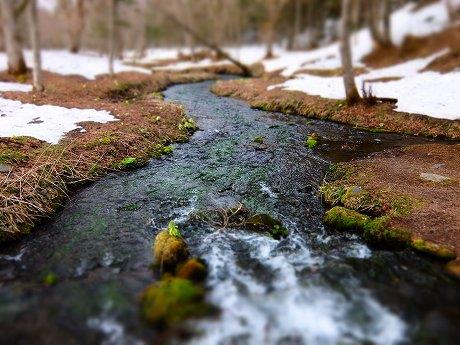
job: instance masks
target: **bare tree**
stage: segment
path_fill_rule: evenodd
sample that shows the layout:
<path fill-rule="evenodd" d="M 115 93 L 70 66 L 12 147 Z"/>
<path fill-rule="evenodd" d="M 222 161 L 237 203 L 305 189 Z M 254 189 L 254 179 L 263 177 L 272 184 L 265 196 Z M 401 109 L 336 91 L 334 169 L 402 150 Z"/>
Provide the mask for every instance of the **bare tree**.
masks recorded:
<path fill-rule="evenodd" d="M 350 42 L 350 26 L 351 4 L 351 0 L 341 0 L 341 22 L 340 45 L 340 52 L 342 64 L 343 72 L 343 77 L 347 103 L 351 105 L 359 101 L 361 98 L 359 94 L 355 83 L 353 67 L 352 62 L 352 56 Z"/>
<path fill-rule="evenodd" d="M 110 6 L 109 13 L 110 11 L 109 26 L 109 55 L 108 53 L 109 61 L 109 73 L 112 77 L 114 74 L 114 59 L 116 52 L 116 29 L 118 4 L 118 0 L 110 0 Z"/>
<path fill-rule="evenodd" d="M 43 91 L 44 89 L 42 78 L 41 53 L 40 37 L 38 21 L 37 10 L 37 4 L 36 0 L 29 0 L 29 18 L 30 34 L 31 44 L 33 52 L 33 87 L 35 91 Z"/>
<path fill-rule="evenodd" d="M 451 21 L 453 21 L 457 19 L 459 15 L 458 10 L 458 5 L 459 4 L 455 5 L 452 0 L 444 0 L 444 2 L 446 6 L 450 22 Z"/>
<path fill-rule="evenodd" d="M 27 73 L 27 68 L 24 59 L 20 37 L 18 23 L 18 18 L 23 11 L 27 4 L 27 1 L 23 1 L 19 2 L 14 0 L 1 0 L 0 4 L 2 15 L 3 28 L 8 64 L 8 73 L 16 75 Z"/>
<path fill-rule="evenodd" d="M 391 10 L 391 5 L 390 0 L 367 0 L 368 10 L 367 8 L 368 15 L 368 19 L 370 31 L 373 39 L 378 45 L 383 46 L 392 46 L 391 35 L 391 24 L 390 20 Z"/>

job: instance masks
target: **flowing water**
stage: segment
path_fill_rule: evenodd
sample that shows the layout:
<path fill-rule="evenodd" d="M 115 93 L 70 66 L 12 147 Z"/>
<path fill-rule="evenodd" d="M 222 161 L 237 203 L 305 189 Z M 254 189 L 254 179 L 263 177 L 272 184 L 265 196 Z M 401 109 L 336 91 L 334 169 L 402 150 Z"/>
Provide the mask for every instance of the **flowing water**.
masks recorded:
<path fill-rule="evenodd" d="M 325 229 L 322 223 L 324 209 L 317 192 L 330 163 L 363 156 L 372 152 L 419 142 L 424 140 L 389 134 L 370 133 L 335 124 L 250 109 L 245 103 L 233 99 L 216 97 L 208 91 L 211 82 L 173 86 L 165 92 L 166 99 L 182 103 L 201 129 L 186 144 L 177 144 L 173 154 L 135 171 L 110 175 L 74 195 L 56 217 L 21 242 L 1 249 L 0 264 L 0 344 L 156 344 L 160 335 L 139 319 L 138 293 L 157 278 L 150 268 L 152 260 L 151 247 L 155 234 L 173 218 L 178 222 L 193 254 L 204 259 L 209 267 L 207 299 L 220 308 L 220 316 L 187 322 L 187 326 L 198 334 L 192 338 L 182 339 L 169 336 L 161 339 L 169 343 L 218 344 L 363 344 L 456 343 L 460 330 L 460 283 L 443 274 L 439 265 L 408 251 L 390 252 L 369 248 L 356 236 Z M 243 230 L 220 230 L 190 221 L 190 215 L 197 210 L 231 207 L 241 202 L 253 212 L 267 213 L 282 221 L 291 234 L 280 241 Z M 304 146 L 305 139 L 312 131 L 320 135 L 319 146 L 312 151 Z M 56 285 L 46 286 L 42 281 L 51 274 L 57 278 Z M 253 143 L 256 136 L 264 137 L 264 144 Z"/>

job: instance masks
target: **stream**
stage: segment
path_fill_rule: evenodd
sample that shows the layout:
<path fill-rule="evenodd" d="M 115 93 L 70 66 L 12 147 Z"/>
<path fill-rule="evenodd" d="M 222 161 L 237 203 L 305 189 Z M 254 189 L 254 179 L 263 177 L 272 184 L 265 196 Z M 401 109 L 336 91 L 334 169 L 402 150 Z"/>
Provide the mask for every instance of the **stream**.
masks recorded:
<path fill-rule="evenodd" d="M 156 233 L 173 219 L 178 223 L 193 255 L 205 259 L 209 268 L 207 300 L 221 309 L 218 317 L 187 321 L 186 325 L 197 334 L 187 339 L 168 336 L 160 340 L 174 344 L 247 345 L 270 344 L 456 344 L 460 333 L 460 283 L 444 274 L 440 265 L 410 251 L 387 251 L 370 248 L 356 236 L 325 228 L 322 222 L 324 208 L 317 192 L 331 162 L 346 161 L 389 148 L 430 141 L 393 134 L 372 133 L 337 124 L 251 109 L 243 101 L 218 97 L 209 92 L 210 82 L 172 86 L 163 93 L 167 100 L 181 103 L 200 128 L 188 143 L 176 144 L 174 153 L 134 171 L 111 174 L 74 194 L 57 215 L 21 242 L 0 248 L 0 344 L 158 344 L 160 335 L 139 319 L 138 294 L 157 278 L 151 269 L 152 257 L 151 246 Z M 282 222 L 290 232 L 287 238 L 280 240 L 242 230 L 220 230 L 191 221 L 190 217 L 195 211 L 231 207 L 241 203 L 253 212 L 267 213 Z M 304 146 L 305 138 L 313 132 L 319 135 L 318 147 L 312 150 Z M 51 273 L 58 279 L 56 285 L 46 286 L 42 280 Z M 254 143 L 254 137 L 264 137 L 264 144 Z"/>

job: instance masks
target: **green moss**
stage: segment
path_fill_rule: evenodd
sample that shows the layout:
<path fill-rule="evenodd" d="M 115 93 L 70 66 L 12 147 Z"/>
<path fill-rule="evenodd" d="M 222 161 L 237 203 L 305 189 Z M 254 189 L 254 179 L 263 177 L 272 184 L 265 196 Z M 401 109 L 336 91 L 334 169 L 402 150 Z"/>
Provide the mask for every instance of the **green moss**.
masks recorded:
<path fill-rule="evenodd" d="M 255 143 L 262 144 L 264 143 L 264 137 L 260 136 L 256 136 L 253 140 Z"/>
<path fill-rule="evenodd" d="M 139 205 L 135 202 L 131 202 L 133 203 L 129 203 L 125 205 L 121 208 L 121 210 L 126 211 L 137 211 L 139 209 Z"/>
<path fill-rule="evenodd" d="M 266 233 L 275 239 L 279 240 L 280 239 L 288 236 L 289 232 L 282 224 L 281 222 L 273 218 L 267 214 L 257 214 L 248 218 L 245 224 L 247 228 L 253 231 L 259 232 Z"/>
<path fill-rule="evenodd" d="M 392 197 L 390 201 L 390 205 L 392 210 L 392 213 L 397 216 L 406 216 L 410 214 L 412 210 L 420 204 L 419 202 L 408 196 L 404 195 L 400 196 Z"/>
<path fill-rule="evenodd" d="M 8 164 L 19 163 L 27 161 L 27 156 L 21 152 L 20 151 L 8 148 L 3 148 L 1 149 L 0 150 L 0 163 L 4 164 Z"/>
<path fill-rule="evenodd" d="M 326 224 L 343 231 L 362 231 L 367 223 L 371 220 L 369 217 L 352 210 L 343 207 L 337 206 L 326 212 L 324 219 L 324 221 Z"/>
<path fill-rule="evenodd" d="M 178 126 L 179 130 L 180 130 L 189 134 L 190 134 L 196 131 L 198 128 L 194 120 L 191 118 L 184 117 L 181 122 Z"/>
<path fill-rule="evenodd" d="M 387 216 L 383 216 L 374 219 L 366 223 L 364 227 L 364 231 L 363 236 L 366 241 L 373 244 L 393 247 L 404 246 L 409 244 L 411 240 L 411 236 L 409 232 L 403 229 L 393 228 L 388 225 L 390 218 Z"/>
<path fill-rule="evenodd" d="M 117 163 L 115 163 L 113 167 L 116 169 L 126 169 L 135 167 L 139 165 L 139 162 L 137 158 L 133 157 L 126 157 Z"/>
<path fill-rule="evenodd" d="M 169 230 L 163 230 L 157 234 L 153 247 L 153 253 L 156 264 L 160 266 L 163 270 L 170 270 L 174 271 L 177 265 L 187 259 L 189 253 L 187 245 L 185 241 L 180 237 L 170 235 Z"/>
<path fill-rule="evenodd" d="M 165 155 L 171 154 L 173 152 L 173 148 L 170 146 L 162 144 L 154 144 L 149 150 L 149 151 L 148 155 L 153 157 L 156 158 L 160 158 Z"/>
<path fill-rule="evenodd" d="M 52 272 L 50 272 L 46 274 L 43 279 L 43 284 L 47 286 L 51 286 L 57 284 L 58 280 L 58 279 L 57 275 Z"/>
<path fill-rule="evenodd" d="M 209 312 L 209 306 L 204 303 L 204 289 L 189 280 L 181 278 L 166 276 L 158 282 L 151 285 L 145 289 L 141 296 L 141 312 L 144 319 L 148 322 L 159 327 L 170 327 L 175 325 L 188 318 L 202 316 Z"/>
<path fill-rule="evenodd" d="M 168 232 L 170 236 L 178 238 L 182 238 L 182 236 L 179 229 L 177 225 L 174 221 L 170 221 L 168 225 Z"/>
<path fill-rule="evenodd" d="M 310 135 L 309 135 L 306 140 L 304 145 L 310 149 L 312 149 L 316 147 L 318 142 L 318 138 L 316 134 L 314 133 Z"/>
<path fill-rule="evenodd" d="M 203 261 L 199 259 L 195 258 L 191 258 L 183 264 L 179 266 L 176 272 L 176 276 L 180 278 L 187 279 L 196 282 L 201 282 L 205 280 L 207 273 L 207 268 Z"/>
<path fill-rule="evenodd" d="M 410 245 L 413 249 L 417 251 L 440 259 L 447 260 L 452 260 L 456 258 L 456 255 L 454 251 L 444 246 L 436 244 L 432 242 L 424 240 L 420 238 L 416 238 L 411 240 Z"/>

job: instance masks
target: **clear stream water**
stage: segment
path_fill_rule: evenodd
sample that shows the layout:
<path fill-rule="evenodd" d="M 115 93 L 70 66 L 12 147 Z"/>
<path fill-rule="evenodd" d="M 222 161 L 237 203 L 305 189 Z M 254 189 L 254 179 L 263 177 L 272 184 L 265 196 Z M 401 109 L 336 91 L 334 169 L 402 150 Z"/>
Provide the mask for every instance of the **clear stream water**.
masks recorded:
<path fill-rule="evenodd" d="M 230 344 L 455 344 L 460 334 L 460 283 L 445 275 L 439 265 L 409 251 L 390 252 L 370 248 L 353 235 L 339 233 L 322 225 L 324 209 L 317 192 L 330 163 L 363 156 L 387 148 L 428 141 L 399 135 L 369 133 L 341 125 L 250 109 L 245 103 L 229 98 L 219 98 L 209 92 L 210 82 L 173 86 L 165 92 L 166 99 L 182 103 L 201 129 L 186 143 L 177 145 L 173 154 L 132 172 L 112 174 L 75 194 L 54 218 L 21 242 L 3 247 L 0 252 L 0 344 L 155 344 L 159 343 Z M 207 279 L 208 300 L 220 308 L 220 317 L 188 321 L 186 326 L 198 333 L 195 337 L 184 339 L 162 336 L 140 321 L 138 314 L 138 294 L 157 278 L 149 267 L 152 261 L 151 247 L 155 234 L 172 219 L 178 222 L 193 254 L 206 260 L 211 271 Z M 240 202 L 254 212 L 268 213 L 283 222 L 291 234 L 280 241 L 242 230 L 219 230 L 191 221 L 189 216 L 196 210 L 230 207 Z M 319 146 L 311 151 L 304 146 L 305 138 L 313 131 L 320 136 Z M 43 277 L 51 271 L 58 276 L 58 283 L 52 287 L 43 285 Z M 265 145 L 254 144 L 255 136 L 265 137 Z"/>

